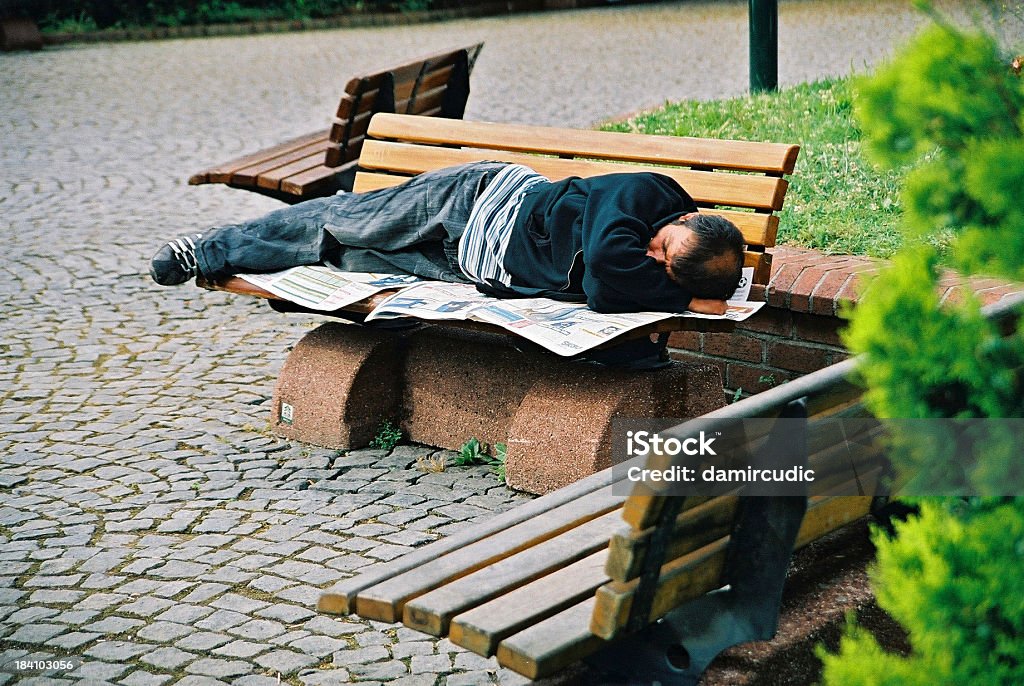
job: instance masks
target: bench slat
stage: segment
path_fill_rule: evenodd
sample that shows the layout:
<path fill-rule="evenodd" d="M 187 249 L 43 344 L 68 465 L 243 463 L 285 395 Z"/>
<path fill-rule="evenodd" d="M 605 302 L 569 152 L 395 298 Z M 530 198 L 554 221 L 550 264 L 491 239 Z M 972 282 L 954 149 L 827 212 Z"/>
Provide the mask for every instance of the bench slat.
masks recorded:
<path fill-rule="evenodd" d="M 607 643 L 589 630 L 589 624 L 596 602 L 594 596 L 501 641 L 496 653 L 499 664 L 531 679 L 536 679 L 551 675 L 600 649 Z"/>
<path fill-rule="evenodd" d="M 777 216 L 756 212 L 749 212 L 720 209 L 702 209 L 701 212 L 723 216 L 736 224 L 748 245 L 775 247 L 779 220 Z M 392 187 L 408 181 L 410 177 L 364 171 L 357 172 L 353 192 L 367 192 Z"/>
<path fill-rule="evenodd" d="M 340 614 L 346 614 L 355 610 L 355 598 L 364 590 L 408 571 L 418 569 L 422 565 L 450 552 L 462 549 L 476 542 L 525 522 L 529 522 L 544 514 L 608 488 L 611 483 L 612 473 L 610 467 L 567 486 L 506 511 L 466 529 L 419 548 L 410 553 L 339 582 L 321 596 L 318 607 L 322 611 Z"/>
<path fill-rule="evenodd" d="M 283 181 L 298 174 L 325 167 L 323 155 L 319 152 L 289 162 L 261 173 L 257 179 L 257 185 L 262 188 L 275 189 L 280 189 Z M 335 172 L 337 167 L 326 167 Z"/>
<path fill-rule="evenodd" d="M 366 140 L 360 158 L 360 166 L 369 169 L 381 169 L 409 174 L 417 174 L 431 170 L 475 161 L 490 160 L 525 164 L 547 177 L 556 180 L 571 176 L 586 177 L 611 173 L 644 171 L 660 173 L 673 178 L 699 203 L 703 203 L 768 210 L 780 209 L 788 184 L 784 179 L 763 176 L 709 172 L 588 160 L 570 160 L 497 150 L 459 149 L 372 140 Z"/>
<path fill-rule="evenodd" d="M 675 521 L 670 543 L 665 553 L 665 560 L 677 559 L 730 533 L 739 502 L 738 496 L 722 496 L 703 503 L 678 515 Z M 609 547 L 609 557 L 606 573 L 610 579 L 623 582 L 636 578 L 639 574 L 654 531 L 654 527 L 639 531 L 627 527 L 613 535 Z"/>
<path fill-rule="evenodd" d="M 551 538 L 620 507 L 625 498 L 614 494 L 610 486 L 537 515 L 528 521 L 517 524 L 417 567 L 359 592 L 355 605 L 357 613 L 362 617 L 384 621 L 398 621 L 407 602 L 440 586 Z"/>
<path fill-rule="evenodd" d="M 290 176 L 281 181 L 280 188 L 282 192 L 300 196 L 311 194 L 315 196 L 321 196 L 333 192 L 337 187 L 334 177 L 350 169 L 351 165 L 332 166 L 320 165 Z"/>
<path fill-rule="evenodd" d="M 308 168 L 324 162 L 324 152 L 335 144 L 329 141 L 320 141 L 295 150 L 254 164 L 237 170 L 231 175 L 230 183 L 249 185 L 257 185 L 261 177 L 287 165 L 300 161 Z"/>
<path fill-rule="evenodd" d="M 608 556 L 608 549 L 603 549 L 587 557 L 454 617 L 449 628 L 449 637 L 452 642 L 485 657 L 493 656 L 501 640 L 588 598 L 592 598 L 597 588 L 610 580 L 604 571 Z"/>
<path fill-rule="evenodd" d="M 286 154 L 300 148 L 328 139 L 330 129 L 307 134 L 288 140 L 280 144 L 264 150 L 229 160 L 207 170 L 195 174 L 189 178 L 189 184 L 196 185 L 207 183 L 226 183 L 237 169 L 249 166 L 266 158 Z"/>
<path fill-rule="evenodd" d="M 783 174 L 792 174 L 799 149 L 798 145 L 608 132 L 483 122 L 461 122 L 456 126 L 444 119 L 411 120 L 394 115 L 383 114 L 376 117 L 370 131 L 372 137 L 430 144 L 453 144 L 502 150 L 630 161 Z"/>
<path fill-rule="evenodd" d="M 457 614 L 495 598 L 504 592 L 512 590 L 607 547 L 610 531 L 621 519 L 617 509 L 553 537 L 410 600 L 404 605 L 403 622 L 406 626 L 436 636 L 443 636 L 447 633 L 450 621 Z"/>

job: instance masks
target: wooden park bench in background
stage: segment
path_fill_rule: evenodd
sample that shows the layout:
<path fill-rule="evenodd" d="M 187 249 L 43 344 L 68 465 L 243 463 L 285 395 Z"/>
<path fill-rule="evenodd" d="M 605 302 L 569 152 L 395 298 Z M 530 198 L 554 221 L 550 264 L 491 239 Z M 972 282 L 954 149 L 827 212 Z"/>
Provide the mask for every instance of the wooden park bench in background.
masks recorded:
<path fill-rule="evenodd" d="M 662 355 L 672 330 L 726 331 L 731 322 L 675 317 L 652 327 L 632 332 L 633 338 L 601 356 L 601 361 L 636 357 L 664 367 L 641 374 L 557 360 L 551 355 L 520 353 L 526 341 L 483 323 L 435 324 L 401 338 L 397 334 L 328 322 L 296 344 L 279 375 L 271 417 L 272 430 L 285 437 L 341 449 L 366 445 L 376 433 L 381 417 L 399 418 L 404 434 L 415 442 L 455 449 L 473 435 L 489 443 L 508 442 L 508 483 L 523 490 L 542 493 L 590 474 L 609 463 L 609 419 L 614 416 L 694 417 L 723 406 L 725 401 L 719 369 L 666 361 Z M 781 209 L 799 150 L 797 145 L 631 134 L 479 122 L 381 113 L 372 117 L 360 155 L 353 190 L 361 192 L 392 186 L 426 171 L 473 161 L 490 160 L 524 163 L 552 179 L 650 170 L 673 177 L 687 190 L 704 212 L 724 215 L 736 223 L 747 243 L 745 263 L 754 269 L 754 283 L 767 284 Z M 275 309 L 300 310 L 237 277 L 205 287 L 268 298 Z M 327 314 L 358 321 L 372 310 L 379 297 Z M 554 425 L 552 415 L 573 416 L 571 425 Z"/>
<path fill-rule="evenodd" d="M 396 112 L 415 115 L 461 119 L 469 93 L 469 78 L 483 42 L 465 48 L 436 54 L 373 73 L 353 78 L 346 85 L 332 126 L 328 129 L 301 136 L 272 147 L 225 162 L 189 177 L 189 184 L 222 183 L 232 187 L 256 192 L 291 203 L 332 194 L 338 190 L 351 190 L 355 168 L 370 119 L 376 112 Z"/>

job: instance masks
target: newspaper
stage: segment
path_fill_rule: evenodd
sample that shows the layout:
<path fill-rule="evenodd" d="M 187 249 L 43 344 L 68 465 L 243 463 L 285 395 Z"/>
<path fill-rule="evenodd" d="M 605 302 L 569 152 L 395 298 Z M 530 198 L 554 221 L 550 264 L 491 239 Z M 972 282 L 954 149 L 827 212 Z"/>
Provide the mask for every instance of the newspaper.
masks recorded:
<path fill-rule="evenodd" d="M 544 298 L 499 299 L 481 294 L 473 285 L 420 280 L 416 277 L 387 274 L 340 272 L 324 266 L 303 266 L 275 273 L 238 275 L 245 280 L 282 298 L 314 310 L 332 311 L 367 298 L 383 290 L 400 289 L 396 293 L 386 298 L 367 316 L 366 321 L 406 317 L 428 320 L 471 320 L 491 324 L 521 336 L 559 355 L 570 356 L 584 352 L 637 328 L 676 317 L 742 321 L 758 311 L 765 303 L 748 301 L 753 270 L 745 267 L 738 289 L 728 301 L 725 315 L 709 315 L 694 313 L 643 312 L 612 314 L 596 313 L 582 303 L 573 303 Z"/>
<path fill-rule="evenodd" d="M 599 314 L 591 310 L 583 303 L 568 303 L 545 298 L 498 299 L 480 294 L 473 285 L 425 282 L 406 289 L 382 301 L 368 317 L 367 321 L 405 316 L 431 320 L 473 320 L 492 324 L 519 335 L 563 356 L 575 355 L 638 327 L 673 317 L 670 313 Z"/>
<path fill-rule="evenodd" d="M 316 265 L 297 267 L 274 273 L 256 274 L 237 274 L 238 277 L 277 296 L 307 308 L 322 311 L 333 311 L 367 298 L 383 290 L 402 288 L 421 281 L 414 276 L 374 273 L 342 272 L 324 266 Z"/>
<path fill-rule="evenodd" d="M 473 285 L 432 282 L 416 284 L 382 301 L 366 319 L 368 321 L 408 316 L 429 320 L 472 320 L 492 324 L 523 337 L 559 355 L 570 356 L 584 352 L 639 327 L 677 317 L 686 317 L 742 321 L 760 309 L 765 303 L 748 302 L 752 269 L 746 269 L 739 288 L 730 300 L 725 315 L 706 315 L 694 313 L 679 314 L 660 312 L 646 312 L 611 314 L 596 313 L 581 303 L 570 303 L 544 298 L 498 299 L 480 294 Z"/>

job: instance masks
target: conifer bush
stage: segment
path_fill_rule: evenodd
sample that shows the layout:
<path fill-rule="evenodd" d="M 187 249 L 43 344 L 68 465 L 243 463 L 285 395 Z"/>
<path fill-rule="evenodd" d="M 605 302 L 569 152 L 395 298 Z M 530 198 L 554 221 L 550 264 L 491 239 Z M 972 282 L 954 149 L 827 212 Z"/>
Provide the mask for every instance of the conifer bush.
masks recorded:
<path fill-rule="evenodd" d="M 871 575 L 879 605 L 907 629 L 912 650 L 907 657 L 885 652 L 870 634 L 851 624 L 836 655 L 821 652 L 824 683 L 830 686 L 1024 685 L 1024 498 L 1006 496 L 1006 484 L 1021 483 L 1024 463 L 1019 444 L 993 430 L 968 453 L 953 428 L 925 443 L 911 438 L 894 444 L 890 453 L 900 480 L 923 488 L 956 488 L 972 497 L 920 499 L 920 514 L 896 525 L 894 538 L 877 531 L 878 557 Z M 1020 75 L 1020 59 L 984 30 L 956 28 L 941 19 L 919 35 L 888 64 L 859 82 L 856 108 L 868 148 L 881 163 L 891 165 L 924 159 L 906 179 L 902 194 L 907 238 L 952 232 L 948 263 L 965 275 L 988 275 L 1024 281 L 1024 82 Z M 858 373 L 866 388 L 865 402 L 882 418 L 1024 418 L 1024 324 L 1005 337 L 985 320 L 974 297 L 943 305 L 936 292 L 941 261 L 923 239 L 894 258 L 892 266 L 874 281 L 853 313 L 845 342 L 863 358 Z"/>

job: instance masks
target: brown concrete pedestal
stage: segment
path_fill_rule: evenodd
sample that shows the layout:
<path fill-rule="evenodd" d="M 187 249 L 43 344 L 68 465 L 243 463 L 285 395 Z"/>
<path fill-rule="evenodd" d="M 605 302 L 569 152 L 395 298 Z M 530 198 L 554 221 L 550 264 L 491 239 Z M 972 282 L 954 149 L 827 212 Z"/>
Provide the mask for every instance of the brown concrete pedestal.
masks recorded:
<path fill-rule="evenodd" d="M 619 370 L 580 365 L 555 365 L 535 381 L 522 403 L 509 429 L 506 471 L 509 485 L 514 488 L 540 494 L 555 490 L 611 465 L 612 419 L 617 418 L 693 418 L 722 407 L 724 398 L 721 375 L 717 367 L 675 363 L 667 368 L 642 372 Z"/>
<path fill-rule="evenodd" d="M 401 335 L 338 323 L 326 323 L 309 333 L 296 344 L 283 366 L 274 392 L 271 423 L 275 433 L 284 437 L 327 447 L 343 449 L 368 445 L 384 420 L 397 419 L 401 413 L 401 397 L 403 357 Z"/>
<path fill-rule="evenodd" d="M 572 362 L 541 352 L 521 352 L 510 337 L 431 326 L 406 335 L 331 322 L 311 332 L 294 347 L 282 370 L 274 398 L 272 421 L 275 431 L 285 437 L 335 448 L 365 447 L 385 419 L 398 419 L 407 440 L 454 450 L 471 438 L 490 444 L 508 444 L 506 471 L 510 487 L 545 494 L 610 465 L 611 421 L 614 417 L 690 419 L 723 406 L 725 397 L 718 367 L 677 363 L 656 371 L 625 371 Z"/>

